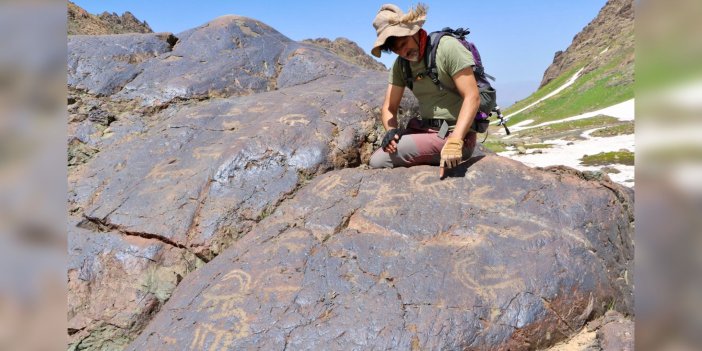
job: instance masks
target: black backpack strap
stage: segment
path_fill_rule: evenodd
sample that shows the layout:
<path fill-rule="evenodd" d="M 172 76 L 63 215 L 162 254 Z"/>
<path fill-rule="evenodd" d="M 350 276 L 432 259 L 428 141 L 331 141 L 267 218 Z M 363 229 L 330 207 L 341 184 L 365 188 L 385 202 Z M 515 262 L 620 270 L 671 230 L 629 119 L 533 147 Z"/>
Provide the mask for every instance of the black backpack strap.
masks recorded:
<path fill-rule="evenodd" d="M 410 65 L 409 61 L 401 57 L 398 57 L 398 60 L 400 60 L 400 64 L 405 84 L 411 91 L 413 88 L 413 83 L 414 79 Z"/>
<path fill-rule="evenodd" d="M 427 38 L 427 42 L 425 52 L 425 58 L 426 74 L 439 89 L 443 90 L 444 88 L 440 81 L 438 77 L 438 70 L 436 62 L 436 57 L 438 49 L 438 45 L 440 41 L 443 36 L 449 34 L 445 31 L 431 32 Z"/>

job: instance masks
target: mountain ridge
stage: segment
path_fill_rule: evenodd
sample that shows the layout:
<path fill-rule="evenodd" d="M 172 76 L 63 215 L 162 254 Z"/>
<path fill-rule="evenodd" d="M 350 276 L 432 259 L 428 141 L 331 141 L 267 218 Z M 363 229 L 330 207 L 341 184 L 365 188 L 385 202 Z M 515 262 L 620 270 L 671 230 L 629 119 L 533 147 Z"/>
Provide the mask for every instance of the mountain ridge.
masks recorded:
<path fill-rule="evenodd" d="M 609 0 L 603 7 L 595 18 L 577 34 L 573 38 L 572 42 L 565 51 L 557 51 L 554 55 L 554 60 L 545 71 L 539 88 L 543 87 L 562 74 L 585 61 L 589 61 L 581 74 L 586 74 L 606 64 L 618 54 L 624 52 L 628 53 L 626 60 L 621 64 L 626 73 L 624 81 L 633 83 L 634 11 L 632 0 Z"/>
<path fill-rule="evenodd" d="M 353 63 L 368 69 L 384 71 L 388 69 L 381 63 L 371 57 L 356 43 L 346 38 L 340 37 L 332 41 L 326 38 L 306 39 L 301 42 L 308 43 L 320 46 L 329 50 L 348 62 Z"/>
<path fill-rule="evenodd" d="M 152 33 L 153 31 L 146 21 L 141 21 L 134 16 L 131 12 L 127 11 L 120 16 L 115 13 L 104 12 L 99 15 L 94 15 L 89 13 L 84 9 L 68 0 L 67 9 L 67 18 L 68 16 L 67 31 L 67 35 L 97 35 L 114 34 L 137 33 Z"/>

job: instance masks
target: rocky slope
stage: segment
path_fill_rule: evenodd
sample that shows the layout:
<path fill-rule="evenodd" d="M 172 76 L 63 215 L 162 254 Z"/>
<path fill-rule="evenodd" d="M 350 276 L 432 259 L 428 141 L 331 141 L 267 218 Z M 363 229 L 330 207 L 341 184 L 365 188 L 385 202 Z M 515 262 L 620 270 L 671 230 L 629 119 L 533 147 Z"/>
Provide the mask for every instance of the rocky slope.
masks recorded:
<path fill-rule="evenodd" d="M 605 66 L 624 54 L 625 59 L 611 70 L 622 73 L 621 84 L 633 84 L 634 64 L 634 6 L 632 0 L 609 0 L 596 17 L 579 33 L 574 37 L 570 46 L 564 51 L 556 52 L 553 63 L 545 71 L 540 87 L 542 87 L 577 65 L 584 64 L 583 75 L 599 67 Z"/>
<path fill-rule="evenodd" d="M 153 321 L 128 350 L 227 347 L 234 349 L 322 349 L 465 350 L 521 350 L 545 348 L 571 335 L 615 305 L 621 312 L 632 313 L 632 293 L 627 283 L 633 249 L 631 238 L 631 192 L 607 182 L 585 180 L 580 174 L 565 169 L 535 170 L 496 155 L 475 159 L 447 181 L 438 181 L 436 166 L 384 170 L 347 169 L 325 173 L 297 191 L 291 199 L 284 202 L 235 244 L 202 268 L 186 277 Z M 465 195 L 444 197 L 445 193 Z"/>
<path fill-rule="evenodd" d="M 317 45 L 326 48 L 348 62 L 355 64 L 368 69 L 384 71 L 388 69 L 381 63 L 377 61 L 370 56 L 354 42 L 344 38 L 337 38 L 333 41 L 326 38 L 318 38 L 316 39 L 309 39 L 303 40 L 303 42 Z"/>
<path fill-rule="evenodd" d="M 121 15 L 105 12 L 99 15 L 93 15 L 70 1 L 68 1 L 68 21 L 67 25 L 68 31 L 68 35 L 96 35 L 111 34 L 134 33 L 149 33 L 153 32 L 146 22 L 138 20 L 133 14 L 128 11 Z"/>
<path fill-rule="evenodd" d="M 68 43 L 70 206 L 69 240 L 71 263 L 69 267 L 69 334 L 73 349 L 122 348 L 136 336 L 187 273 L 213 258 L 243 235 L 313 176 L 331 169 L 360 165 L 374 148 L 369 141 L 384 85 L 384 73 L 361 69 L 314 45 L 294 42 L 261 22 L 238 16 L 224 16 L 194 29 L 173 35 L 139 34 L 71 36 Z"/>
<path fill-rule="evenodd" d="M 70 350 L 173 349 L 375 349 L 544 349 L 577 333 L 584 326 L 613 308 L 626 315 L 633 314 L 633 190 L 592 175 L 561 167 L 537 170 L 495 154 L 477 155 L 440 182 L 437 167 L 369 171 L 365 165 L 378 143 L 377 124 L 387 73 L 354 65 L 318 45 L 293 41 L 257 19 L 228 15 L 181 33 L 70 36 L 68 40 L 69 130 L 68 211 L 68 332 Z M 417 107 L 409 97 L 402 102 L 405 112 Z"/>

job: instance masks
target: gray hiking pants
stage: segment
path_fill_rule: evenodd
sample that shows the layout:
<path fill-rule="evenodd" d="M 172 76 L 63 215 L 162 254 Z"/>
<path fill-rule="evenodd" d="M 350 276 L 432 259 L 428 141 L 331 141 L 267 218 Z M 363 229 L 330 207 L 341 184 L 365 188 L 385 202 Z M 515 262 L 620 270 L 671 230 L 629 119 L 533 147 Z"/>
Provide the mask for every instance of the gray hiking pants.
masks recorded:
<path fill-rule="evenodd" d="M 442 139 L 438 137 L 438 130 L 431 128 L 422 128 L 418 119 L 411 119 L 408 123 L 407 128 L 398 142 L 397 152 L 392 154 L 386 152 L 380 148 L 372 154 L 369 164 L 372 168 L 389 168 L 401 166 L 406 167 L 417 165 L 439 165 L 440 159 L 440 154 L 446 139 Z M 470 158 L 475 148 L 477 138 L 475 131 L 469 131 L 464 139 L 463 156 L 463 160 Z M 450 132 L 447 137 L 451 135 Z"/>

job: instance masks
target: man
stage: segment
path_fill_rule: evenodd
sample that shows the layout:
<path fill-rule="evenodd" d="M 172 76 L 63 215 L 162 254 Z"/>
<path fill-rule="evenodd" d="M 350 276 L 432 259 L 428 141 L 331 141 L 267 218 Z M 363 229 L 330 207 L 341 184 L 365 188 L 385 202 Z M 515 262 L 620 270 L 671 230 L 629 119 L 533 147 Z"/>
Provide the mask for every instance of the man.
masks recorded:
<path fill-rule="evenodd" d="M 383 144 L 371 157 L 370 166 L 376 168 L 427 164 L 440 165 L 440 177 L 444 177 L 444 167 L 452 168 L 458 165 L 463 158 L 470 158 L 476 143 L 476 133 L 470 129 L 480 104 L 480 95 L 472 68 L 475 64 L 472 55 L 458 40 L 450 36 L 442 36 L 437 51 L 436 60 L 440 81 L 445 88 L 440 90 L 425 74 L 424 52 L 426 49 L 427 33 L 421 28 L 426 18 L 426 5 L 419 4 L 405 15 L 397 5 L 384 4 L 373 21 L 377 34 L 377 39 L 371 52 L 375 57 L 380 57 L 382 52 L 395 52 L 398 56 L 390 72 L 389 83 L 381 113 L 381 119 L 386 132 Z M 412 90 L 419 103 L 421 120 L 411 119 L 401 136 L 398 129 L 397 112 L 406 86 L 400 57 L 409 61 L 413 77 Z M 444 122 L 448 125 L 448 134 L 439 133 Z"/>

